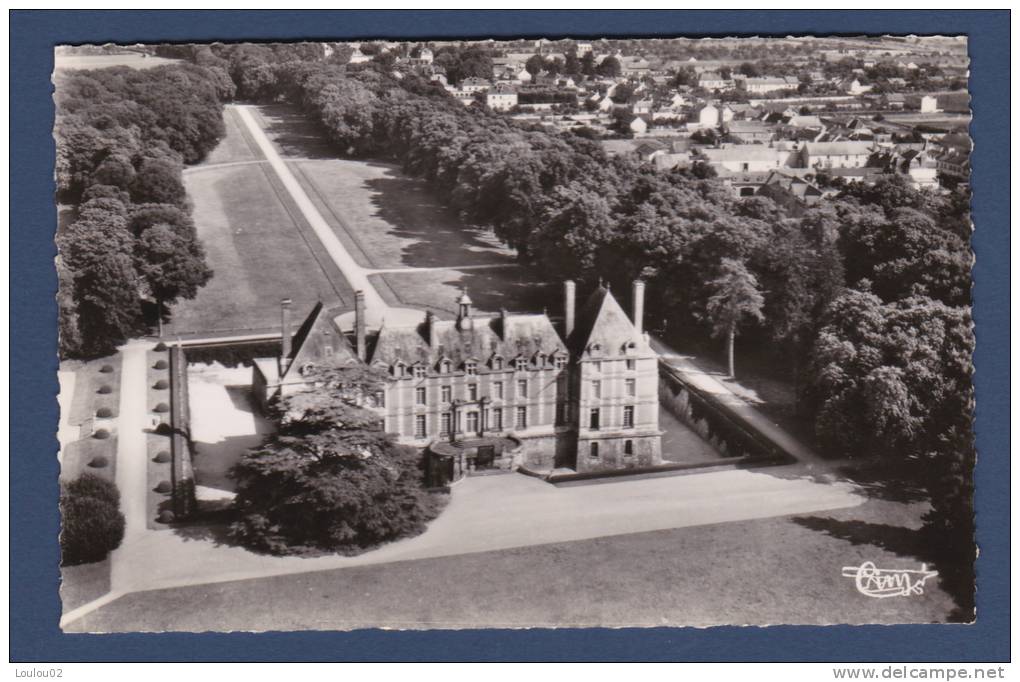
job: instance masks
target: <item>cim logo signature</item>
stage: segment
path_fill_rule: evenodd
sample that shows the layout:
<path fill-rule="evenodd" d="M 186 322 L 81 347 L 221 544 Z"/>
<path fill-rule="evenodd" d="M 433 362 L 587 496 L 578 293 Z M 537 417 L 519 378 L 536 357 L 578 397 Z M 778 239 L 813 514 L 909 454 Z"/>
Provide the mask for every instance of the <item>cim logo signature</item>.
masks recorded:
<path fill-rule="evenodd" d="M 860 593 L 870 597 L 881 598 L 904 596 L 920 595 L 924 593 L 924 585 L 926 581 L 937 576 L 937 571 L 928 570 L 927 564 L 922 564 L 920 570 L 898 569 L 878 569 L 873 562 L 868 561 L 856 567 L 842 567 L 842 576 L 854 578 L 856 587 Z"/>

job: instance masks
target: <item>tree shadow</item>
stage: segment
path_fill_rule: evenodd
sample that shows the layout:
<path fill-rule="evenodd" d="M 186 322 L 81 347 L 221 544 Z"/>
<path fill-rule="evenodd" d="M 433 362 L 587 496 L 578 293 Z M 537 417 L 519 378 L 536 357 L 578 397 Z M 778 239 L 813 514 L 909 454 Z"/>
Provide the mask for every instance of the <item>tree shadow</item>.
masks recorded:
<path fill-rule="evenodd" d="M 893 525 L 872 523 L 856 520 L 845 521 L 822 517 L 794 517 L 792 522 L 811 530 L 825 533 L 831 537 L 849 542 L 854 545 L 871 545 L 904 557 L 908 557 L 931 563 L 933 559 L 931 551 L 925 545 L 923 531 Z"/>
<path fill-rule="evenodd" d="M 237 512 L 232 508 L 220 510 L 210 511 L 201 511 L 191 518 L 184 521 L 175 522 L 172 527 L 172 532 L 179 537 L 186 541 L 210 542 L 216 547 L 243 547 L 243 545 L 233 537 L 230 526 L 237 518 Z"/>
<path fill-rule="evenodd" d="M 332 144 L 322 128 L 303 114 L 296 106 L 285 104 L 259 105 L 258 110 L 260 121 L 266 134 L 280 150 L 283 157 L 294 157 L 316 159 L 335 159 L 340 157 L 341 151 Z"/>
<path fill-rule="evenodd" d="M 926 501 L 928 497 L 924 486 L 917 483 L 920 478 L 916 472 L 911 472 L 910 467 L 879 461 L 854 461 L 850 460 L 838 467 L 839 474 L 867 493 L 869 497 L 896 502 L 908 503 Z"/>
<path fill-rule="evenodd" d="M 455 211 L 438 202 L 431 187 L 422 179 L 406 176 L 396 165 L 378 164 L 388 169 L 384 177 L 366 180 L 365 185 L 370 192 L 375 215 L 390 225 L 389 236 L 405 241 L 401 253 L 401 262 L 408 267 L 438 267 L 452 265 L 483 265 L 516 263 L 515 259 L 488 229 L 466 225 Z"/>

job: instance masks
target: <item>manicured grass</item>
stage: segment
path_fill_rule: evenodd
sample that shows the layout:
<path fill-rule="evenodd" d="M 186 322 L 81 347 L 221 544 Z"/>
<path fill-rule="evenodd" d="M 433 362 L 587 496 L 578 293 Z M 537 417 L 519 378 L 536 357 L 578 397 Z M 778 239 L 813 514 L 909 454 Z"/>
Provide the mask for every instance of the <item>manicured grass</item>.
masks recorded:
<path fill-rule="evenodd" d="M 64 370 L 73 370 L 76 374 L 74 392 L 70 405 L 67 421 L 69 426 L 79 428 L 81 437 L 77 440 L 69 443 L 61 454 L 61 480 L 72 480 L 84 473 L 92 473 L 113 481 L 115 477 L 117 438 L 116 418 L 119 413 L 121 355 L 115 355 L 86 362 L 70 362 L 64 364 Z M 98 439 L 92 436 L 92 424 L 97 428 L 105 428 L 110 434 L 110 438 Z M 87 466 L 96 457 L 106 457 L 107 466 L 98 468 Z M 102 408 L 110 409 L 113 418 L 98 418 L 95 413 Z M 110 386 L 110 393 L 99 393 L 101 386 Z M 113 371 L 107 373 L 100 370 L 105 366 L 110 366 Z"/>
<path fill-rule="evenodd" d="M 224 138 L 220 143 L 206 158 L 201 164 L 189 170 L 188 173 L 203 172 L 202 167 L 218 164 L 257 160 L 264 158 L 255 145 L 251 142 L 242 124 L 238 121 L 236 111 L 232 108 L 226 107 L 223 112 L 226 134 Z"/>
<path fill-rule="evenodd" d="M 456 301 L 463 288 L 467 289 L 476 310 L 480 312 L 497 313 L 504 307 L 510 312 L 527 313 L 540 313 L 551 303 L 556 306 L 560 300 L 558 283 L 540 281 L 527 267 L 460 270 L 455 269 L 409 273 L 391 273 L 369 276 L 388 304 L 432 310 L 443 317 L 454 317 L 457 311 Z M 562 315 L 559 306 L 547 309 L 550 316 Z"/>
<path fill-rule="evenodd" d="M 94 69 L 107 68 L 115 66 L 125 66 L 137 69 L 147 69 L 165 65 L 181 63 L 180 60 L 149 56 L 145 57 L 136 53 L 129 53 L 125 54 L 97 55 L 55 55 L 55 61 L 54 70 L 58 72 L 63 70 L 76 69 Z"/>
<path fill-rule="evenodd" d="M 405 175 L 397 165 L 388 162 L 341 159 L 341 153 L 328 145 L 319 129 L 296 108 L 283 105 L 259 106 L 257 118 L 285 160 L 293 159 L 290 168 L 318 209 L 359 264 L 369 268 L 438 267 L 513 262 L 513 252 L 500 244 L 488 231 L 465 225 L 454 212 L 441 205 L 425 181 Z"/>
<path fill-rule="evenodd" d="M 172 481 L 172 462 L 160 463 L 153 461 L 159 451 L 171 452 L 171 437 L 151 432 L 146 434 L 146 451 L 144 455 L 147 460 L 147 495 L 146 518 L 147 527 L 151 530 L 167 529 L 171 526 L 157 522 L 158 512 L 171 507 L 170 496 L 155 491 L 156 486 L 162 481 Z M 147 354 L 147 410 L 151 413 L 153 408 L 160 402 L 170 404 L 170 389 L 155 389 L 154 384 L 160 380 L 170 382 L 170 369 L 157 369 L 153 366 L 160 360 L 169 361 L 170 352 L 149 350 Z M 171 414 L 165 413 L 161 415 L 165 421 L 169 422 Z"/>
<path fill-rule="evenodd" d="M 168 336 L 230 331 L 240 333 L 278 329 L 280 322 L 279 301 L 287 296 L 294 301 L 294 319 L 299 322 L 319 300 L 332 304 L 353 300 L 348 285 L 322 248 L 270 170 L 262 164 L 223 167 L 185 175 L 185 183 L 195 207 L 194 220 L 214 275 L 194 300 L 179 302 L 164 333 Z"/>
<path fill-rule="evenodd" d="M 352 629 L 365 627 L 426 628 L 558 626 L 703 626 L 737 624 L 927 623 L 947 621 L 955 605 L 934 580 L 926 582 L 923 596 L 874 599 L 857 593 L 852 579 L 841 576 L 841 568 L 872 561 L 880 568 L 919 568 L 924 553 L 917 530 L 925 505 L 872 500 L 858 507 L 800 517 L 785 517 L 654 532 L 432 559 L 130 594 L 73 624 L 74 630 L 96 631 Z"/>

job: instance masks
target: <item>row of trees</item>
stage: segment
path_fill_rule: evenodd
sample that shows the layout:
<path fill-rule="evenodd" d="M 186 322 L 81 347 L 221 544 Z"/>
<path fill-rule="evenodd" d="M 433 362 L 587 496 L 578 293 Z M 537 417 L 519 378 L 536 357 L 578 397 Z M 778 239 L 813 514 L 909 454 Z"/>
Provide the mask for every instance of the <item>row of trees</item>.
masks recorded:
<path fill-rule="evenodd" d="M 215 146 L 224 133 L 220 101 L 233 95 L 234 87 L 230 77 L 199 66 L 186 64 L 139 70 L 123 67 L 63 74 L 56 88 L 56 174 L 58 198 L 73 216 L 58 232 L 58 300 L 61 356 L 100 356 L 113 351 L 118 344 L 143 328 L 143 303 L 152 301 L 161 320 L 164 304 L 193 296 L 211 276 L 201 244 L 197 241 L 182 178 L 183 164 L 197 162 Z"/>

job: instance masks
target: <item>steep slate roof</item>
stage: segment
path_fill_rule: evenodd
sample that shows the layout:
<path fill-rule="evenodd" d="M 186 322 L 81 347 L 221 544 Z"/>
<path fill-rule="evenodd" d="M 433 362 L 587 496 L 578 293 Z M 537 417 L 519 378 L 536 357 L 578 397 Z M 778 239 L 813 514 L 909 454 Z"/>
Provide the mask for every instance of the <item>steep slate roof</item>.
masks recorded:
<path fill-rule="evenodd" d="M 474 359 L 481 363 L 487 362 L 492 356 L 498 354 L 508 361 L 520 355 L 530 359 L 540 351 L 549 356 L 558 350 L 565 350 L 565 345 L 546 314 L 506 314 L 494 316 L 470 316 L 461 329 L 456 321 L 433 319 L 431 331 L 425 321 L 415 326 L 390 327 L 383 325 L 370 358 L 372 364 L 381 362 L 389 366 L 400 360 L 409 365 L 421 362 L 433 368 L 443 357 L 451 360 L 455 368 L 459 368 L 465 360 Z"/>
<path fill-rule="evenodd" d="M 721 163 L 726 162 L 741 162 L 760 161 L 775 162 L 786 154 L 766 145 L 744 144 L 730 147 L 718 148 L 703 148 L 699 151 L 711 162 Z"/>
<path fill-rule="evenodd" d="M 605 286 L 599 286 L 592 293 L 577 315 L 575 329 L 568 342 L 573 352 L 579 355 L 594 344 L 598 344 L 602 348 L 593 355 L 620 355 L 626 344 L 633 342 L 640 351 L 648 351 L 648 345 L 610 291 Z"/>
<path fill-rule="evenodd" d="M 281 379 L 286 379 L 292 372 L 296 373 L 306 364 L 321 364 L 328 360 L 332 364 L 345 364 L 356 359 L 356 353 L 345 336 L 335 322 L 335 318 L 345 311 L 339 308 L 327 308 L 319 301 L 293 336 L 292 349 L 287 367 Z M 332 355 L 327 357 L 322 349 L 327 346 L 333 349 Z"/>

